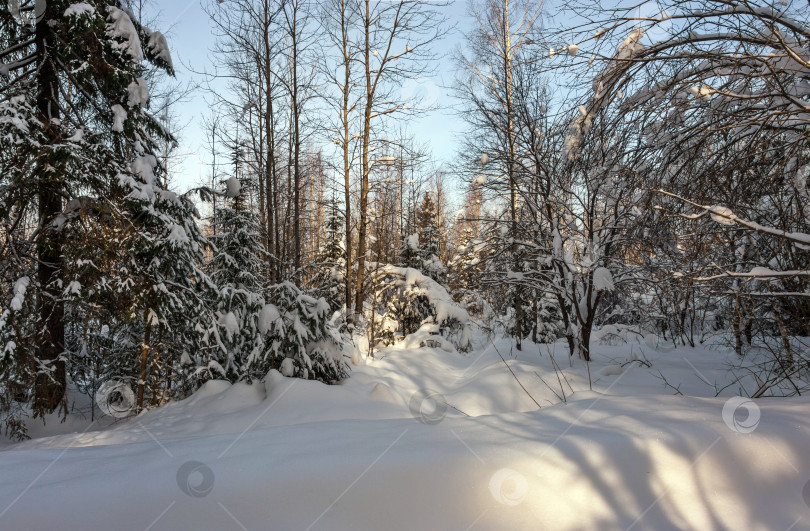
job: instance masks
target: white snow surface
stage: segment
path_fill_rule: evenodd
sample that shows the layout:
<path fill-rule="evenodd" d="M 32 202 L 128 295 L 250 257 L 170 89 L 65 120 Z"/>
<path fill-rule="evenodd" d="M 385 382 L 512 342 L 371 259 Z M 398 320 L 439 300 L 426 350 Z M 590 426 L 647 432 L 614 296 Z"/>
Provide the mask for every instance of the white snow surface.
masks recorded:
<path fill-rule="evenodd" d="M 595 270 L 593 274 L 593 280 L 594 288 L 599 291 L 612 291 L 614 288 L 614 281 L 611 272 L 607 268 L 601 267 Z"/>
<path fill-rule="evenodd" d="M 241 191 L 241 183 L 238 178 L 232 175 L 225 183 L 225 195 L 230 198 L 234 198 L 240 195 Z"/>
<path fill-rule="evenodd" d="M 124 108 L 124 107 L 119 104 L 114 104 L 111 108 L 113 115 L 113 121 L 112 130 L 116 132 L 123 132 L 124 128 L 124 122 L 126 121 L 128 114 Z"/>
<path fill-rule="evenodd" d="M 65 10 L 64 15 L 65 17 L 76 16 L 80 16 L 85 14 L 92 15 L 95 13 L 95 8 L 89 4 L 83 2 L 79 2 L 71 5 Z"/>
<path fill-rule="evenodd" d="M 113 6 L 108 6 L 107 11 L 110 21 L 107 25 L 107 35 L 121 40 L 115 47 L 126 51 L 134 62 L 139 62 L 143 60 L 143 52 L 141 46 L 140 39 L 136 28 L 126 11 Z"/>
<path fill-rule="evenodd" d="M 281 320 L 281 316 L 277 307 L 272 304 L 265 304 L 262 309 L 259 316 L 258 325 L 260 332 L 265 335 L 273 329 L 283 329 L 283 320 Z"/>
<path fill-rule="evenodd" d="M 161 32 L 156 31 L 154 32 L 150 32 L 147 45 L 149 49 L 159 58 L 165 62 L 169 67 L 173 69 L 173 65 L 170 50 L 166 38 Z"/>
<path fill-rule="evenodd" d="M 734 225 L 733 212 L 729 208 L 722 206 L 716 205 L 711 207 L 712 210 L 710 214 L 712 219 L 717 222 L 726 225 Z"/>
<path fill-rule="evenodd" d="M 14 291 L 14 296 L 10 303 L 10 308 L 14 311 L 21 311 L 24 301 L 25 293 L 30 283 L 30 278 L 27 276 L 22 276 L 15 282 Z"/>
<path fill-rule="evenodd" d="M 464 355 L 435 348 L 392 347 L 376 351 L 377 359 L 360 361 L 342 386 L 288 378 L 272 370 L 264 382 L 243 385 L 211 380 L 191 397 L 113 424 L 108 416 L 94 423 L 71 414 L 67 423 L 31 424 L 32 441 L 0 446 L 0 529 L 168 530 L 289 529 L 789 529 L 807 529 L 810 454 L 807 399 L 730 399 L 739 389 L 732 385 L 715 398 L 716 389 L 733 379 L 727 367 L 736 358 L 719 350 L 666 348 L 644 338 L 595 347 L 592 392 L 583 362 L 570 367 L 563 341 L 549 346 L 525 343 L 523 352 L 512 351 L 507 340 L 490 341 L 478 335 L 474 352 Z M 595 333 L 595 343 L 628 336 L 614 326 Z M 551 352 L 562 369 L 559 381 L 549 358 Z M 686 396 L 674 396 L 659 374 Z M 505 362 L 534 399 L 515 381 Z"/>
<path fill-rule="evenodd" d="M 222 314 L 219 318 L 219 324 L 225 328 L 227 335 L 229 339 L 238 334 L 239 332 L 239 325 L 238 320 L 236 316 L 233 312 L 229 312 L 225 314 Z"/>
<path fill-rule="evenodd" d="M 149 91 L 145 80 L 139 77 L 128 85 L 128 106 L 131 108 L 137 106 L 143 107 L 149 100 Z"/>
<path fill-rule="evenodd" d="M 408 248 L 414 251 L 418 251 L 419 247 L 419 234 L 415 233 L 408 236 L 405 241 Z"/>

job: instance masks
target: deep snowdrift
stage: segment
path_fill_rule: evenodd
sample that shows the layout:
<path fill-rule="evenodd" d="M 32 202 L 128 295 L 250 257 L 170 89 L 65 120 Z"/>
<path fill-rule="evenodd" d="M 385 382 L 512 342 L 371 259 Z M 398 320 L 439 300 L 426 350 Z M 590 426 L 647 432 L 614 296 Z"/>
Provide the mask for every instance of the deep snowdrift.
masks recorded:
<path fill-rule="evenodd" d="M 695 350 L 660 352 L 645 343 L 601 348 L 598 359 L 590 365 L 594 391 L 590 391 L 585 365 L 570 368 L 561 344 L 555 357 L 564 369 L 558 380 L 544 348 L 531 347 L 511 361 L 508 342 L 496 345 L 532 398 L 517 383 L 492 345 L 463 356 L 434 349 L 404 350 L 395 347 L 378 352 L 380 359 L 356 367 L 344 385 L 331 387 L 270 374 L 265 384 L 239 385 L 211 382 L 190 398 L 103 429 L 85 425 L 83 433 L 57 435 L 8 446 L 0 454 L 0 529 L 91 529 L 593 529 L 801 529 L 810 526 L 810 434 L 807 399 L 747 401 L 727 398 L 737 391 L 732 384 L 716 399 L 716 391 L 734 380 L 726 364 L 734 360 L 721 353 Z M 710 398 L 672 396 L 674 390 Z M 632 359 L 649 360 L 651 368 Z"/>

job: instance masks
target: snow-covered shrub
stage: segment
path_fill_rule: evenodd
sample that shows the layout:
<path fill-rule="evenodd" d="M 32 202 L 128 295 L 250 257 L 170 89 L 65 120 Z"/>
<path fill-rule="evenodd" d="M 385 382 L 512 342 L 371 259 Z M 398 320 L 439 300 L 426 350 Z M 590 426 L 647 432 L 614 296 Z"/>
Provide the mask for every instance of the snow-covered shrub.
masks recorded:
<path fill-rule="evenodd" d="M 264 338 L 265 348 L 262 352 L 254 352 L 247 361 L 251 378 L 262 379 L 272 368 L 280 371 L 284 376 L 315 380 L 327 383 L 335 383 L 346 377 L 349 367 L 342 349 L 342 341 L 339 334 L 329 321 L 329 304 L 322 298 L 316 299 L 306 294 L 289 281 L 270 287 L 267 299 L 270 303 L 264 305 L 258 316 L 258 327 Z"/>
<path fill-rule="evenodd" d="M 372 264 L 370 267 L 375 280 L 377 295 L 376 299 L 385 305 L 386 311 L 381 319 L 381 326 L 375 332 L 374 341 L 390 344 L 420 330 L 425 324 L 436 324 L 435 333 L 447 340 L 460 351 L 468 351 L 471 347 L 471 331 L 472 321 L 466 310 L 453 300 L 445 288 L 431 278 L 412 268 L 404 268 L 387 265 Z"/>

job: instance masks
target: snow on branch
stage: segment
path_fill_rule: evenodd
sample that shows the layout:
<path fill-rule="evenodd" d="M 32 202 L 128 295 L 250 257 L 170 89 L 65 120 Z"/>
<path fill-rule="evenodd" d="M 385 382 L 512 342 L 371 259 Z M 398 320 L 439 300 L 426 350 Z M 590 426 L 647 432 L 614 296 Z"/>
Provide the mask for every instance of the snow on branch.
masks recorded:
<path fill-rule="evenodd" d="M 810 250 L 810 234 L 798 232 L 789 232 L 764 225 L 741 218 L 726 207 L 717 205 L 711 206 L 702 205 L 689 200 L 678 195 L 664 190 L 656 189 L 651 192 L 668 196 L 693 206 L 702 210 L 703 212 L 693 215 L 678 215 L 685 219 L 697 219 L 709 215 L 716 221 L 728 225 L 732 225 L 737 224 L 756 232 L 775 236 L 791 242 L 801 249 L 806 250 Z M 663 209 L 660 206 L 656 209 Z"/>
<path fill-rule="evenodd" d="M 750 272 L 737 272 L 727 271 L 715 265 L 719 269 L 721 269 L 722 273 L 706 277 L 695 278 L 694 280 L 698 282 L 703 282 L 727 278 L 767 279 L 788 278 L 792 278 L 803 277 L 810 278 L 810 270 L 775 271 L 765 267 L 754 267 Z M 782 293 L 776 293 L 774 294 L 783 295 Z"/>
<path fill-rule="evenodd" d="M 472 319 L 464 308 L 454 301 L 446 289 L 434 280 L 414 268 L 400 267 L 387 264 L 367 263 L 368 271 L 380 280 L 386 279 L 389 286 L 399 291 L 400 296 L 407 301 L 415 301 L 419 298 L 425 298 L 432 309 L 432 315 L 423 321 L 422 325 L 435 325 L 435 328 L 424 328 L 421 332 L 439 333 L 450 338 L 455 347 L 462 351 L 468 351 L 471 347 L 471 335 Z"/>

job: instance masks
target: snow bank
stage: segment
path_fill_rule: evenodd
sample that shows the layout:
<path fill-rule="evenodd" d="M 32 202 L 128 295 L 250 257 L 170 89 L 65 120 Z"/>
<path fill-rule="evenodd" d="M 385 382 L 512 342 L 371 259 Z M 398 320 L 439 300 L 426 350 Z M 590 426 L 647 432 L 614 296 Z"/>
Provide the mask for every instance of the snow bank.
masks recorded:
<path fill-rule="evenodd" d="M 154 441 L 68 450 L 57 449 L 0 453 L 4 477 L 0 491 L 5 529 L 64 527 L 91 529 L 232 529 L 465 529 L 474 524 L 474 529 L 787 529 L 808 515 L 802 494 L 810 452 L 807 446 L 806 401 L 762 404 L 762 425 L 748 436 L 732 431 L 720 418 L 724 400 L 663 397 L 643 401 L 594 395 L 576 402 L 532 413 L 481 419 L 447 419 L 430 426 L 411 419 L 310 424 L 249 430 L 240 434 Z M 204 474 L 192 478 L 186 471 L 191 462 Z M 43 477 L 22 497 L 19 493 L 44 471 Z M 41 505 L 41 496 L 49 496 L 46 508 Z"/>
<path fill-rule="evenodd" d="M 727 364 L 735 357 L 705 349 L 658 350 L 642 339 L 619 346 L 601 346 L 594 351 L 592 393 L 585 363 L 567 367 L 564 343 L 542 346 L 525 344 L 522 352 L 509 352 L 510 342 L 496 340 L 481 352 L 462 357 L 436 348 L 408 349 L 401 344 L 378 351 L 378 358 L 358 366 L 341 386 L 288 378 L 273 369 L 262 382 L 250 384 L 209 381 L 192 396 L 101 430 L 89 423 L 78 432 L 8 446 L 0 454 L 0 525 L 4 529 L 220 529 L 769 529 L 800 529 L 810 510 L 808 399 L 752 400 L 735 397 Z M 672 387 L 709 398 L 672 396 Z M 565 366 L 557 378 L 549 355 Z M 414 407 L 414 396 L 432 402 Z M 718 399 L 711 381 L 724 388 Z M 564 390 L 566 404 L 557 397 Z"/>

